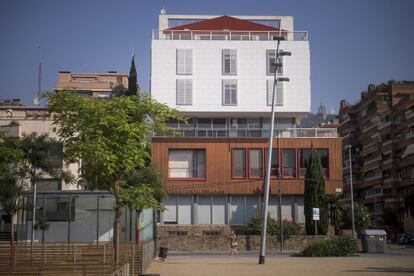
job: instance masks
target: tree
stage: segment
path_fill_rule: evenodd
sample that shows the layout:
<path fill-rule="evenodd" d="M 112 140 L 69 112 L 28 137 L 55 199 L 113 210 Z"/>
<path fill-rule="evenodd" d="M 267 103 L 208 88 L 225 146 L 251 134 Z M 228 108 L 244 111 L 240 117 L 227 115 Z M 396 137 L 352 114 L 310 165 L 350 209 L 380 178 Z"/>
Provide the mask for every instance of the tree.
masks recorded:
<path fill-rule="evenodd" d="M 329 216 L 331 224 L 334 226 L 336 235 L 340 234 L 343 226 L 343 220 L 344 210 L 342 198 L 342 194 L 331 194 L 326 196 L 329 209 Z"/>
<path fill-rule="evenodd" d="M 323 175 L 320 157 L 314 148 L 312 149 L 309 156 L 308 166 L 307 166 L 305 178 L 305 185 L 304 204 L 306 233 L 309 235 L 315 234 L 315 228 L 313 219 L 312 208 L 319 208 L 320 215 L 320 219 L 318 222 L 318 233 L 322 234 L 326 234 L 328 229 L 328 215 L 326 205 L 325 186 L 324 175 Z"/>
<path fill-rule="evenodd" d="M 357 233 L 358 233 L 362 230 L 368 228 L 371 224 L 371 217 L 367 208 L 363 205 L 358 203 L 354 203 L 354 212 L 355 228 Z M 352 227 L 352 219 L 351 208 L 346 208 L 344 214 L 344 228 L 351 229 Z"/>
<path fill-rule="evenodd" d="M 113 98 L 109 100 L 102 100 L 94 98 L 82 98 L 70 91 L 48 94 L 49 104 L 48 108 L 53 117 L 57 133 L 65 149 L 64 157 L 70 163 L 81 161 L 81 167 L 80 182 L 94 188 L 109 190 L 115 196 L 115 231 L 114 242 L 116 250 L 115 261 L 119 261 L 119 245 L 120 208 L 126 205 L 138 208 L 146 206 L 159 204 L 151 199 L 154 187 L 137 182 L 133 186 L 128 179 L 135 171 L 145 168 L 150 157 L 150 135 L 154 133 L 161 133 L 167 131 L 166 121 L 171 118 L 179 118 L 178 111 L 174 110 L 147 97 L 137 95 L 128 97 L 122 96 Z"/>
<path fill-rule="evenodd" d="M 134 57 L 133 55 L 132 60 L 129 74 L 128 81 L 128 89 L 127 94 L 124 95 L 128 96 L 137 95 L 138 91 L 137 82 L 137 74 L 134 59 L 135 55 Z"/>

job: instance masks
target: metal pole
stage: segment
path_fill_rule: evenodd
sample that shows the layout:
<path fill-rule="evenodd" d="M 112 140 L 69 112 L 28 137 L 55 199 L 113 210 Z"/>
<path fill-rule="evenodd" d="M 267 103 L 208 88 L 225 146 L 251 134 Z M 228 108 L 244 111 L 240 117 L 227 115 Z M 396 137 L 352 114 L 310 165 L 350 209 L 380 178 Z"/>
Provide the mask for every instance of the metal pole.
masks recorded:
<path fill-rule="evenodd" d="M 356 238 L 355 224 L 354 209 L 353 192 L 353 188 L 352 169 L 352 156 L 351 151 L 352 147 L 350 146 L 348 146 L 349 154 L 349 158 L 350 176 L 350 181 L 351 199 L 351 209 L 352 227 L 352 234 L 353 238 Z"/>
<path fill-rule="evenodd" d="M 35 180 L 32 179 L 33 193 L 33 198 L 32 215 L 31 240 L 31 245 L 33 248 L 34 242 L 34 237 L 35 231 L 34 226 L 35 228 L 36 214 L 36 196 L 37 198 L 36 184 Z M 34 174 L 33 169 L 32 167 L 32 172 L 34 176 Z M 31 149 L 30 148 L 29 153 L 31 153 Z M 34 177 L 33 175 L 32 177 Z"/>
<path fill-rule="evenodd" d="M 266 174 L 264 192 L 264 206 L 263 215 L 260 247 L 259 264 L 264 264 L 265 262 L 266 241 L 268 205 L 270 184 L 271 164 L 272 152 L 273 138 L 275 115 L 275 95 L 277 83 L 277 65 L 276 66 L 274 76 L 274 81 L 272 97 L 271 117 L 270 128 L 270 132 L 268 144 L 267 162 L 266 167 Z M 275 62 L 277 64 L 280 40 L 278 40 L 277 43 Z"/>

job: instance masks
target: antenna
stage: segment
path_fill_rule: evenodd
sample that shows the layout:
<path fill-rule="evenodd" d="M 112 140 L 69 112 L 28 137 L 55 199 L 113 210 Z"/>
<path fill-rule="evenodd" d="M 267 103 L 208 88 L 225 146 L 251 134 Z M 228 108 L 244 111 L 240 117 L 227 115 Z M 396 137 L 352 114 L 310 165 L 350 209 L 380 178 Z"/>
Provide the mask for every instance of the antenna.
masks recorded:
<path fill-rule="evenodd" d="M 42 68 L 42 50 L 40 45 L 38 46 L 39 52 L 39 57 L 38 74 L 38 91 L 36 96 L 33 101 L 34 103 L 34 105 L 39 105 L 40 96 L 41 92 L 41 86 Z"/>
<path fill-rule="evenodd" d="M 134 57 L 135 53 L 134 52 L 134 43 L 132 43 L 131 52 L 131 57 Z"/>

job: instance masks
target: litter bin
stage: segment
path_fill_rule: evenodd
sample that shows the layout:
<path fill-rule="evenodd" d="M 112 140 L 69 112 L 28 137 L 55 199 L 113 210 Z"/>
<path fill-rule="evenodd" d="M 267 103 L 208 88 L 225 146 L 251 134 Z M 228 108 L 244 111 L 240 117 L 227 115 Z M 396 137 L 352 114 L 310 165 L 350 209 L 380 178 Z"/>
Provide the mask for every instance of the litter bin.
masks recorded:
<path fill-rule="evenodd" d="M 167 259 L 167 254 L 168 248 L 166 247 L 161 247 L 160 246 L 159 251 L 158 257 L 161 258 L 162 258 L 163 262 L 166 257 Z"/>
<path fill-rule="evenodd" d="M 365 253 L 384 253 L 385 251 L 387 239 L 387 235 L 385 231 L 383 230 L 376 230 L 372 229 L 372 230 L 367 229 L 361 231 L 362 251 Z"/>

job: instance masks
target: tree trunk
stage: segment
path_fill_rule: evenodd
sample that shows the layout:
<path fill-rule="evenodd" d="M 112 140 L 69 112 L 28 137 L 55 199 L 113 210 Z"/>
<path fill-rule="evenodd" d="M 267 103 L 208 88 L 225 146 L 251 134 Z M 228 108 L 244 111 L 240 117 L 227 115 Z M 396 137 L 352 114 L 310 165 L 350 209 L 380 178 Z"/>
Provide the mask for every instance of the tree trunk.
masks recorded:
<path fill-rule="evenodd" d="M 11 221 L 11 228 L 10 243 L 12 247 L 14 244 L 14 239 L 15 239 L 14 235 L 14 231 L 13 218 Z"/>

